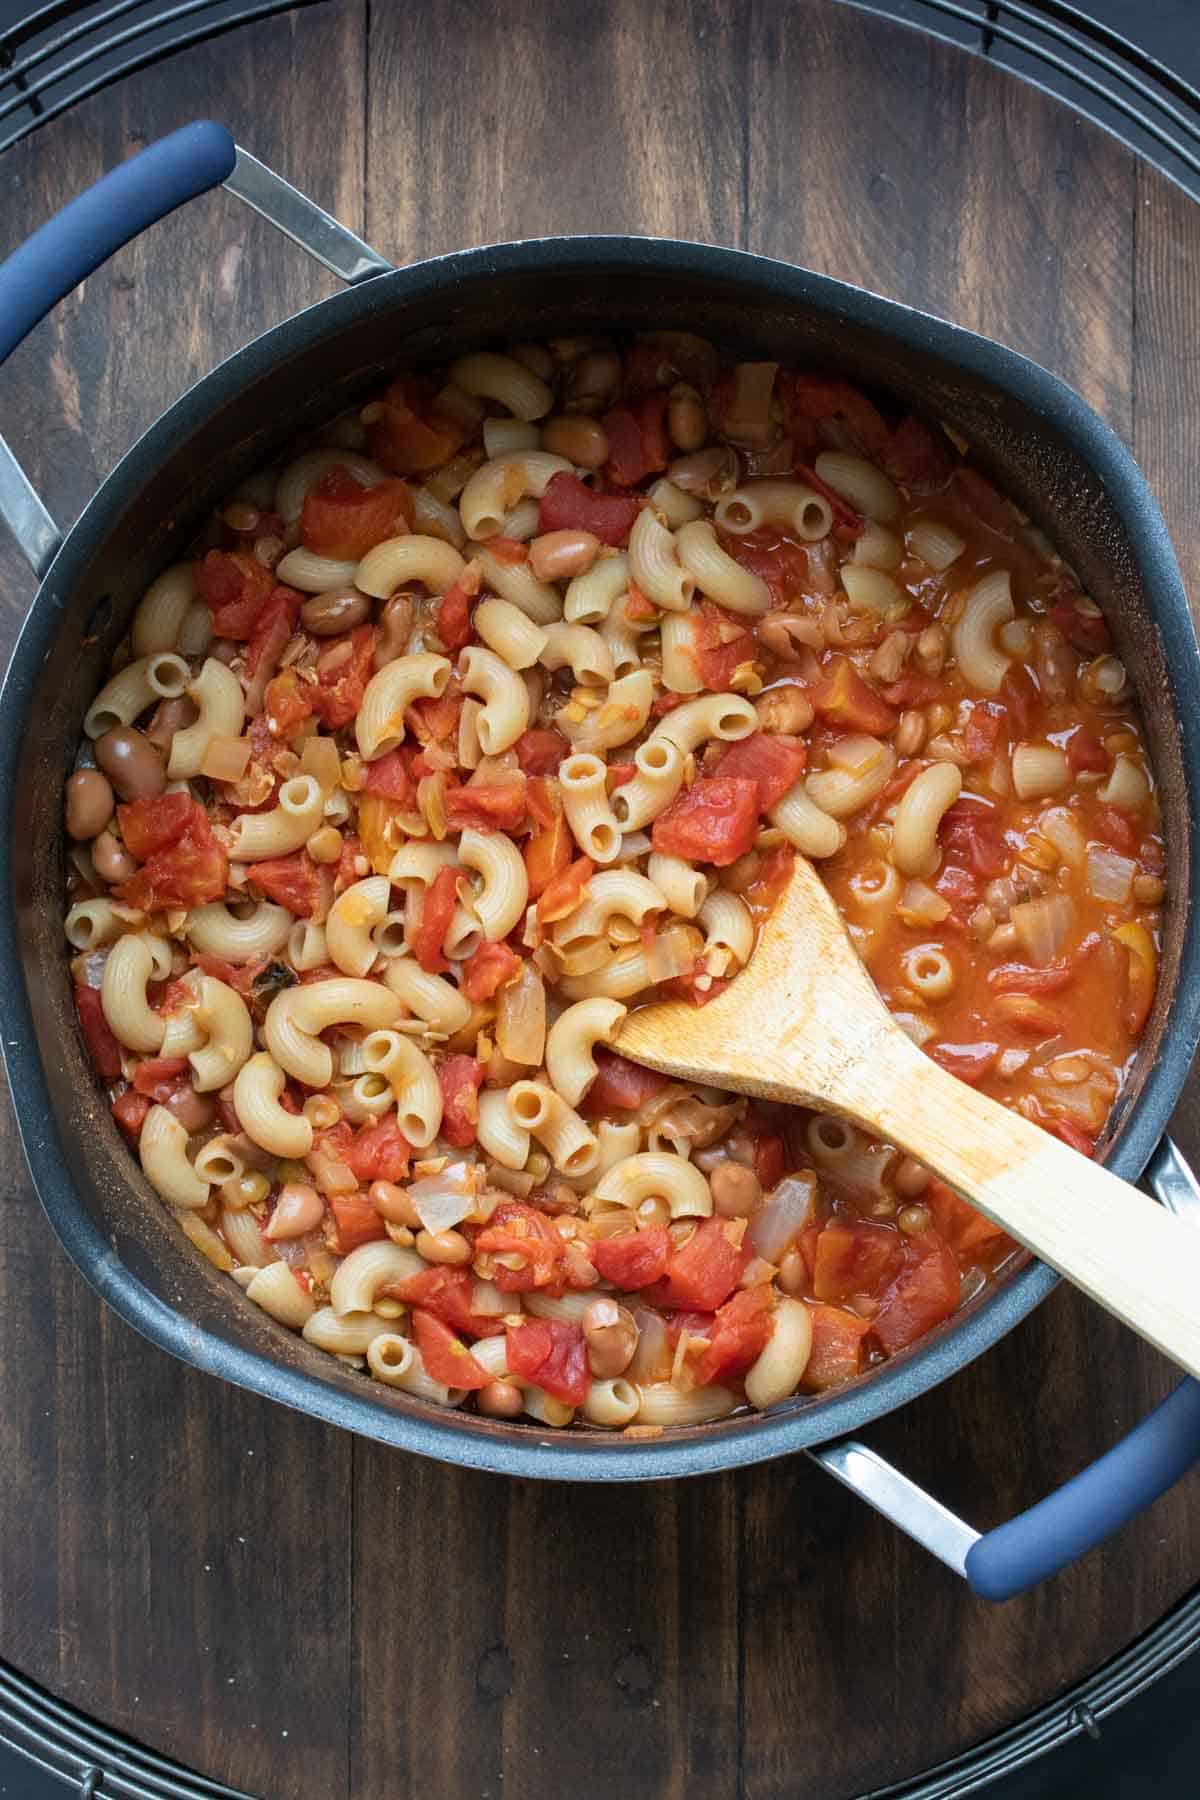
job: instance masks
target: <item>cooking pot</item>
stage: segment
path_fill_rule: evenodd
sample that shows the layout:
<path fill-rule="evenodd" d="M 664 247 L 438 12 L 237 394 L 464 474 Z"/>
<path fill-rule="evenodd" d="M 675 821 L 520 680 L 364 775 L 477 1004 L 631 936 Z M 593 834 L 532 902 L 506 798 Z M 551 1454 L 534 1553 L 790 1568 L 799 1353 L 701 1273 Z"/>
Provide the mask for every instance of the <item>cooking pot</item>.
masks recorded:
<path fill-rule="evenodd" d="M 175 402 L 120 462 L 64 538 L 0 439 L 0 509 L 42 581 L 13 655 L 0 706 L 2 1037 L 19 1126 L 38 1194 L 67 1251 L 99 1293 L 148 1339 L 197 1367 L 386 1444 L 468 1467 L 528 1477 L 592 1481 L 644 1480 L 716 1471 L 804 1450 L 967 1578 L 980 1595 L 1004 1599 L 1065 1565 L 1166 1489 L 1200 1454 L 1200 1386 L 1187 1380 L 1114 1451 L 1027 1513 L 982 1537 L 849 1434 L 933 1387 L 994 1344 L 1050 1293 L 1057 1276 L 1027 1256 L 923 1341 L 841 1390 L 637 1442 L 587 1429 L 561 1433 L 433 1408 L 366 1379 L 279 1326 L 193 1250 L 147 1185 L 114 1126 L 74 1025 L 63 939 L 62 785 L 75 760 L 83 716 L 140 594 L 233 486 L 299 434 L 375 392 L 396 367 L 442 363 L 477 345 L 587 330 L 690 329 L 747 353 L 826 367 L 947 423 L 970 443 L 976 461 L 1045 528 L 1109 616 L 1118 648 L 1149 708 L 1144 719 L 1160 784 L 1169 864 L 1160 991 L 1106 1143 L 1109 1166 L 1131 1181 L 1147 1166 L 1160 1199 L 1200 1210 L 1200 1191 L 1163 1134 L 1200 1032 L 1200 938 L 1191 903 L 1200 843 L 1200 660 L 1168 533 L 1144 479 L 1117 438 L 1071 389 L 1010 350 L 877 296 L 773 260 L 694 244 L 619 237 L 549 239 L 481 248 L 397 269 L 244 151 L 215 123 L 195 123 L 143 151 L 69 205 L 0 267 L 0 361 L 59 298 L 134 234 L 190 197 L 222 183 L 348 282 L 348 289 L 281 324 L 226 361 Z"/>

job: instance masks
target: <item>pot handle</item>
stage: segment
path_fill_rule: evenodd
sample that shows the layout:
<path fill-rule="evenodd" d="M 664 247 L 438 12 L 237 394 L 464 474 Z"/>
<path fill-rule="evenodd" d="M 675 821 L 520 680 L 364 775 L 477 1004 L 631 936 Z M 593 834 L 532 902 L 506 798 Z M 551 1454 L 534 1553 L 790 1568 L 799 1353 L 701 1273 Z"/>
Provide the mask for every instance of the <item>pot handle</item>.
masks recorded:
<path fill-rule="evenodd" d="M 241 149 L 221 124 L 198 120 L 156 142 L 99 179 L 44 224 L 0 266 L 0 360 L 1 364 L 48 311 L 126 242 L 188 200 L 222 184 L 350 284 L 389 270 L 393 266 L 311 201 Z M 37 575 L 44 575 L 63 536 L 7 444 L 0 437 L 0 512 Z"/>
<path fill-rule="evenodd" d="M 1015 1598 L 1092 1550 L 1169 1489 L 1200 1459 L 1200 1383 L 1188 1378 L 1114 1448 L 1042 1501 L 985 1534 L 978 1533 L 868 1447 L 851 1440 L 809 1452 L 822 1467 L 963 1576 L 979 1598 L 1000 1601 Z M 1148 1168 L 1146 1177 L 1157 1198 L 1172 1210 L 1200 1218 L 1200 1185 L 1170 1139 L 1163 1139 Z"/>

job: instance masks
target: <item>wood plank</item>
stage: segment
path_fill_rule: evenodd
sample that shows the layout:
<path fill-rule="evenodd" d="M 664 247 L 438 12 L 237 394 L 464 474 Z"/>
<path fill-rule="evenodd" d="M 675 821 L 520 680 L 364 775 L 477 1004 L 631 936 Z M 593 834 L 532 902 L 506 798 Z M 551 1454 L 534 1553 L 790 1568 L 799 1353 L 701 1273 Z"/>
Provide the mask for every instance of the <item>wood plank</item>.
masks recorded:
<path fill-rule="evenodd" d="M 151 1348 L 98 1302 L 54 1242 L 29 1185 L 5 1096 L 0 1136 L 0 1362 L 7 1373 L 0 1481 L 0 1610 L 5 1658 L 89 1712 L 220 1780 L 281 1799 L 346 1793 L 351 1446 L 343 1436 L 193 1371 Z M 337 284 L 227 195 L 200 199 L 124 250 L 40 326 L 0 374 L 0 419 L 55 514 L 68 522 L 131 441 L 185 385 L 254 335 Z M 363 23 L 359 4 L 306 9 L 175 58 L 96 97 L 8 153 L 3 160 L 0 251 L 6 251 L 88 182 L 136 148 L 195 116 L 220 116 L 243 142 L 349 221 L 361 226 Z M 0 557 L 5 652 L 34 585 L 7 539 Z M 343 156 L 330 162 L 325 122 L 331 106 L 344 117 Z M 264 71 L 288 107 L 263 106 Z"/>
<path fill-rule="evenodd" d="M 367 235 L 402 262 L 487 242 L 562 233 L 629 232 L 731 243 L 741 242 L 746 38 L 736 0 L 670 0 L 650 8 L 634 0 L 593 7 L 578 0 L 549 0 L 530 11 L 494 0 L 446 0 L 428 9 L 378 7 L 371 18 Z"/>

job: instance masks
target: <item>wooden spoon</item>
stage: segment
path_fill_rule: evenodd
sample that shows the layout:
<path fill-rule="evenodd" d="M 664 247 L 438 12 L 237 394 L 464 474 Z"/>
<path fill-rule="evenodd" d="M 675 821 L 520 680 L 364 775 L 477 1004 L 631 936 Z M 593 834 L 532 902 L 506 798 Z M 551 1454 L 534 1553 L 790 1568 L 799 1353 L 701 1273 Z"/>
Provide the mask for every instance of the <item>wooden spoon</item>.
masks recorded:
<path fill-rule="evenodd" d="M 1200 1376 L 1200 1241 L 1194 1228 L 1023 1118 L 952 1077 L 919 1050 L 888 1013 L 851 943 L 834 902 L 809 862 L 797 855 L 793 877 L 769 919 L 749 964 L 715 1000 L 699 1010 L 683 1002 L 636 1009 L 627 1019 L 615 1046 L 622 1055 L 674 1077 L 822 1110 L 850 1120 L 909 1153 L 947 1182 L 955 1191 L 1193 1375 Z"/>

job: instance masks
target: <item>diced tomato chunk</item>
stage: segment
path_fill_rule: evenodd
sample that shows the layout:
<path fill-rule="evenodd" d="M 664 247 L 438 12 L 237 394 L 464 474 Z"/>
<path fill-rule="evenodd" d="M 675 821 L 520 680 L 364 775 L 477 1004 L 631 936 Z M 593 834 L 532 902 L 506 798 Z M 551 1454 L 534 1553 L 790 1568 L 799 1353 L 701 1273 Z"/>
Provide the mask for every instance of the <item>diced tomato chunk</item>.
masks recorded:
<path fill-rule="evenodd" d="M 122 1050 L 104 1015 L 99 989 L 76 983 L 74 990 L 74 1000 L 80 1027 L 95 1072 L 102 1080 L 116 1080 L 122 1074 Z"/>
<path fill-rule="evenodd" d="M 817 1239 L 813 1279 L 813 1292 L 820 1301 L 844 1301 L 858 1294 L 872 1295 L 879 1292 L 896 1272 L 903 1258 L 902 1240 L 895 1230 L 886 1226 L 834 1218 L 825 1225 Z"/>
<path fill-rule="evenodd" d="M 881 465 L 892 480 L 901 483 L 916 493 L 929 493 L 945 485 L 954 470 L 956 458 L 953 448 L 945 437 L 935 433 L 915 415 L 908 414 L 892 432 L 890 442 L 880 455 Z"/>
<path fill-rule="evenodd" d="M 520 968 L 522 960 L 505 942 L 485 942 L 461 965 L 460 990 L 465 998 L 476 1005 L 493 998 L 497 991 L 514 977 Z"/>
<path fill-rule="evenodd" d="M 344 1256 L 363 1244 L 387 1237 L 384 1221 L 366 1194 L 360 1191 L 327 1196 L 326 1201 L 331 1216 L 333 1228 L 333 1248 L 336 1254 Z"/>
<path fill-rule="evenodd" d="M 568 822 L 561 810 L 528 839 L 523 852 L 530 898 L 539 900 L 539 918 L 546 922 L 540 910 L 540 899 L 570 870 L 574 841 Z M 563 903 L 564 896 L 559 894 L 546 904 L 553 908 Z"/>
<path fill-rule="evenodd" d="M 512 834 L 519 832 L 527 822 L 526 777 L 520 775 L 508 781 L 449 788 L 445 797 L 447 821 L 453 829 L 473 828 L 486 831 L 494 830 Z"/>
<path fill-rule="evenodd" d="M 651 834 L 654 850 L 724 868 L 751 849 L 758 824 L 758 781 L 720 776 L 700 778 L 680 794 L 654 822 Z"/>
<path fill-rule="evenodd" d="M 129 1143 L 136 1146 L 140 1137 L 141 1130 L 152 1104 L 151 1100 L 131 1087 L 127 1087 L 112 1104 L 112 1111 L 115 1122 Z"/>
<path fill-rule="evenodd" d="M 1073 772 L 1092 771 L 1107 772 L 1110 765 L 1109 755 L 1096 735 L 1085 726 L 1080 726 L 1072 732 L 1066 744 L 1066 752 L 1069 765 Z"/>
<path fill-rule="evenodd" d="M 273 677 L 266 686 L 262 712 L 256 725 L 266 724 L 268 742 L 256 742 L 252 737 L 252 754 L 261 761 L 271 751 L 270 739 L 288 743 L 313 710 L 309 687 L 301 683 L 295 669 L 287 669 Z"/>
<path fill-rule="evenodd" d="M 180 1085 L 180 1077 L 185 1076 L 188 1066 L 186 1057 L 157 1057 L 141 1060 L 134 1072 L 131 1082 L 135 1090 L 158 1104 L 163 1104 L 174 1095 Z"/>
<path fill-rule="evenodd" d="M 666 470 L 671 450 L 664 423 L 668 396 L 660 390 L 655 390 L 633 401 L 622 402 L 603 416 L 602 423 L 609 441 L 610 455 L 604 474 L 618 487 L 632 487 L 649 475 Z"/>
<path fill-rule="evenodd" d="M 539 534 L 566 529 L 589 531 L 604 544 L 617 548 L 625 547 L 639 510 L 638 500 L 628 496 L 598 494 L 570 472 L 560 471 L 551 478 L 540 501 L 538 527 Z"/>
<path fill-rule="evenodd" d="M 635 1229 L 616 1236 L 598 1239 L 591 1247 L 591 1258 L 600 1274 L 621 1291 L 630 1292 L 644 1288 L 661 1279 L 665 1273 L 671 1250 L 671 1242 L 665 1225 L 653 1225 L 641 1230 Z"/>
<path fill-rule="evenodd" d="M 492 1279 L 501 1292 L 521 1292 L 558 1285 L 566 1246 L 550 1219 L 536 1209 L 522 1202 L 514 1201 L 500 1204 L 476 1240 L 476 1250 L 498 1258 Z"/>
<path fill-rule="evenodd" d="M 397 748 L 366 765 L 365 792 L 396 801 L 402 805 L 415 807 L 417 795 L 416 785 L 408 768 L 408 753 Z"/>
<path fill-rule="evenodd" d="M 970 711 L 962 731 L 962 741 L 964 752 L 971 764 L 987 762 L 997 755 L 1006 739 L 1008 720 L 1003 708 L 991 701 L 976 701 L 970 705 Z M 929 703 L 918 700 L 915 704 L 921 705 Z M 903 704 L 914 704 L 906 700 Z"/>
<path fill-rule="evenodd" d="M 246 865 L 247 878 L 269 899 L 282 906 L 299 918 L 311 918 L 320 910 L 325 896 L 327 873 L 314 862 L 305 848 L 282 857 L 266 859 Z"/>
<path fill-rule="evenodd" d="M 1071 1149 L 1090 1159 L 1094 1157 L 1097 1140 L 1071 1120 L 1059 1118 L 1054 1120 L 1049 1126 L 1049 1130 Z"/>
<path fill-rule="evenodd" d="M 439 1062 L 436 1070 L 443 1100 L 442 1138 L 453 1146 L 465 1148 L 475 1142 L 478 1123 L 478 1091 L 484 1077 L 484 1065 L 472 1057 L 465 1055 L 452 1055 Z"/>
<path fill-rule="evenodd" d="M 591 1115 L 617 1111 L 634 1111 L 668 1085 L 668 1077 L 631 1061 L 602 1045 L 595 1045 L 592 1050 L 598 1071 L 581 1104 L 582 1110 Z"/>
<path fill-rule="evenodd" d="M 706 689 L 715 692 L 727 692 L 738 668 L 754 661 L 756 647 L 754 635 L 744 624 L 710 602 L 706 602 L 697 612 L 693 612 L 692 640 L 695 650 L 694 662 L 700 679 Z"/>
<path fill-rule="evenodd" d="M 449 654 L 455 654 L 469 643 L 472 634 L 471 621 L 471 601 L 478 595 L 481 583 L 481 571 L 478 562 L 471 562 L 443 595 L 436 612 L 436 627 L 438 636 Z"/>
<path fill-rule="evenodd" d="M 384 1290 L 388 1297 L 399 1299 L 433 1314 L 458 1331 L 466 1332 L 477 1338 L 502 1334 L 504 1326 L 497 1316 L 474 1313 L 471 1306 L 475 1277 L 468 1268 L 431 1267 L 416 1275 L 388 1285 Z"/>
<path fill-rule="evenodd" d="M 861 1372 L 863 1363 L 863 1341 L 871 1329 L 871 1321 L 836 1306 L 817 1305 L 810 1308 L 812 1328 L 812 1346 L 801 1384 L 806 1392 L 821 1392 L 851 1380 Z"/>
<path fill-rule="evenodd" d="M 306 547 L 318 555 L 339 560 L 358 560 L 383 540 L 412 529 L 414 516 L 412 502 L 405 481 L 392 479 L 367 488 L 345 466 L 339 465 L 327 470 L 305 496 L 300 521 L 301 536 Z"/>
<path fill-rule="evenodd" d="M 527 776 L 540 777 L 555 775 L 562 760 L 570 754 L 570 744 L 556 729 L 527 729 L 513 746 L 520 767 Z"/>
<path fill-rule="evenodd" d="M 477 1390 L 488 1385 L 492 1378 L 480 1365 L 452 1329 L 433 1312 L 417 1307 L 412 1314 L 413 1335 L 426 1373 L 430 1379 L 452 1389 Z"/>
<path fill-rule="evenodd" d="M 1004 839 L 1003 824 L 997 812 L 983 802 L 967 797 L 956 801 L 941 818 L 938 835 L 945 857 L 961 864 L 982 880 L 989 880 L 1003 873 L 1008 866 L 1009 854 Z"/>
<path fill-rule="evenodd" d="M 915 671 L 907 671 L 895 681 L 881 688 L 882 696 L 890 706 L 901 709 L 925 707 L 940 699 L 944 692 L 944 684 L 935 677 L 927 676 Z"/>
<path fill-rule="evenodd" d="M 358 627 L 346 637 L 330 639 L 317 664 L 317 685 L 308 690 L 314 710 L 328 731 L 336 731 L 352 721 L 359 711 L 367 683 L 371 677 L 376 635 L 374 626 L 366 624 Z M 336 655 L 348 643 L 349 653 L 340 657 Z"/>
<path fill-rule="evenodd" d="M 116 812 L 125 843 L 131 854 L 142 859 L 142 866 L 113 893 L 122 903 L 148 911 L 169 907 L 190 909 L 220 898 L 225 892 L 229 859 L 216 840 L 204 807 L 184 793 L 172 793 L 119 806 Z"/>
<path fill-rule="evenodd" d="M 1094 815 L 1094 826 L 1097 835 L 1111 847 L 1127 855 L 1136 854 L 1138 846 L 1138 835 L 1133 823 L 1127 814 L 1116 806 L 1101 806 Z"/>
<path fill-rule="evenodd" d="M 455 865 L 441 869 L 423 894 L 420 917 L 412 938 L 413 953 L 421 967 L 429 973 L 442 973 L 449 965 L 443 953 L 445 938 L 456 908 L 458 882 L 464 872 Z"/>
<path fill-rule="evenodd" d="M 996 993 L 1051 993 L 1060 991 L 1071 984 L 1075 976 L 1075 969 L 1065 960 L 1038 967 L 1032 967 L 1018 963 L 1008 963 L 997 965 L 988 972 L 987 979 L 989 985 Z"/>
<path fill-rule="evenodd" d="M 873 1335 L 890 1355 L 918 1339 L 957 1310 L 960 1292 L 960 1273 L 954 1254 L 936 1231 L 930 1231 L 907 1238 L 904 1248 L 904 1264 L 883 1295 L 871 1325 Z"/>
<path fill-rule="evenodd" d="M 560 1320 L 529 1319 L 507 1329 L 508 1358 L 513 1374 L 542 1388 L 547 1394 L 567 1405 L 579 1407 L 586 1399 L 591 1383 L 585 1340 L 580 1326 Z"/>
<path fill-rule="evenodd" d="M 875 735 L 890 732 L 898 721 L 896 711 L 869 686 L 849 659 L 843 655 L 834 655 L 826 666 L 821 680 L 809 690 L 809 700 L 827 722 L 843 730 Z"/>
<path fill-rule="evenodd" d="M 940 1067 L 970 1086 L 977 1086 L 994 1067 L 1000 1053 L 1000 1045 L 990 1040 L 964 1043 L 935 1042 L 930 1045 L 927 1053 Z"/>
<path fill-rule="evenodd" d="M 280 585 L 275 587 L 255 620 L 244 654 L 247 678 L 259 676 L 260 669 L 273 669 L 296 628 L 299 619 L 302 597 L 296 590 Z"/>
<path fill-rule="evenodd" d="M 395 1115 L 388 1115 L 375 1124 L 366 1124 L 358 1128 L 351 1140 L 339 1147 L 338 1154 L 365 1187 L 375 1180 L 399 1182 L 406 1178 L 413 1149 L 401 1132 Z"/>
<path fill-rule="evenodd" d="M 771 1283 L 761 1283 L 734 1295 L 717 1310 L 712 1324 L 708 1331 L 709 1347 L 702 1354 L 694 1369 L 696 1379 L 700 1384 L 724 1383 L 744 1375 L 765 1348 L 772 1334 L 772 1310 L 776 1299 Z"/>
<path fill-rule="evenodd" d="M 934 1177 L 925 1190 L 923 1201 L 932 1214 L 937 1231 L 964 1265 L 986 1254 L 994 1256 L 996 1251 L 1011 1242 L 1000 1227 L 957 1195 L 946 1183 Z"/>
<path fill-rule="evenodd" d="M 805 546 L 789 541 L 764 541 L 764 537 L 757 533 L 727 540 L 724 547 L 739 565 L 749 570 L 765 582 L 770 592 L 772 609 L 782 609 L 810 589 L 811 563 Z"/>
<path fill-rule="evenodd" d="M 664 1278 L 647 1291 L 647 1298 L 660 1305 L 714 1311 L 728 1298 L 740 1278 L 747 1259 L 739 1241 L 737 1224 L 716 1217 L 702 1219 L 691 1239 L 671 1255 Z"/>
<path fill-rule="evenodd" d="M 805 769 L 807 758 L 806 746 L 797 738 L 782 734 L 773 734 L 758 731 L 728 747 L 717 766 L 719 775 L 755 781 L 758 791 L 758 810 L 765 813 L 778 802 L 796 782 Z"/>
<path fill-rule="evenodd" d="M 140 862 L 178 842 L 192 820 L 195 803 L 186 791 L 176 791 L 139 799 L 117 807 L 117 815 L 123 841 L 130 854 Z"/>
<path fill-rule="evenodd" d="M 586 857 L 578 857 L 547 883 L 537 903 L 537 916 L 540 923 L 549 924 L 565 918 L 578 907 L 594 869 L 592 861 Z"/>
<path fill-rule="evenodd" d="M 754 1171 L 764 1191 L 769 1191 L 781 1180 L 786 1170 L 787 1157 L 785 1140 L 780 1132 L 766 1132 L 756 1135 L 754 1147 Z"/>
<path fill-rule="evenodd" d="M 1102 614 L 1080 609 L 1092 606 L 1081 593 L 1073 592 L 1065 596 L 1050 608 L 1049 616 L 1072 646 L 1083 655 L 1094 657 L 1111 650 L 1112 642 L 1108 626 Z"/>
<path fill-rule="evenodd" d="M 833 420 L 846 427 L 866 455 L 880 456 L 890 442 L 891 435 L 885 422 L 875 406 L 855 387 L 841 379 L 814 374 L 797 373 L 780 384 L 786 419 L 793 413 L 810 420 Z"/>
<path fill-rule="evenodd" d="M 275 585 L 274 574 L 249 549 L 232 551 L 210 550 L 205 557 L 194 565 L 194 584 L 198 597 L 205 601 L 213 614 L 213 630 L 216 637 L 243 641 L 249 637 L 257 617 L 271 595 Z"/>
<path fill-rule="evenodd" d="M 380 404 L 379 415 L 369 429 L 368 444 L 373 458 L 398 475 L 415 475 L 429 472 L 447 461 L 462 445 L 465 434 L 459 424 L 431 411 L 429 389 L 403 376 L 389 388 Z"/>

